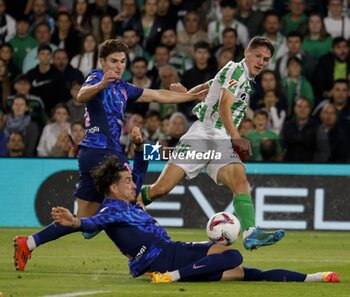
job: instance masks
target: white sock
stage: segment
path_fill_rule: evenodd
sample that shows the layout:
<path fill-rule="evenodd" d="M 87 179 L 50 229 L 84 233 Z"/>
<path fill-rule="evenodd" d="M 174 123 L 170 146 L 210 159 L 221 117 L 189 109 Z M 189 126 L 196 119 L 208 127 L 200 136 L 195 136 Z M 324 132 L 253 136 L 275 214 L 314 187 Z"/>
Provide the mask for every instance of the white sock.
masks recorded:
<path fill-rule="evenodd" d="M 37 247 L 34 239 L 33 236 L 28 236 L 27 243 L 27 245 L 30 251 L 34 250 L 36 247 Z"/>
<path fill-rule="evenodd" d="M 171 278 L 174 282 L 179 280 L 180 279 L 180 275 L 178 270 L 174 270 L 176 271 L 168 272 L 168 274 L 169 274 Z"/>
<path fill-rule="evenodd" d="M 243 239 L 250 235 L 255 229 L 255 227 L 249 227 L 247 230 L 243 231 Z"/>
<path fill-rule="evenodd" d="M 318 272 L 320 273 L 308 274 L 307 275 L 305 279 L 304 282 L 318 282 L 323 281 L 323 272 Z"/>

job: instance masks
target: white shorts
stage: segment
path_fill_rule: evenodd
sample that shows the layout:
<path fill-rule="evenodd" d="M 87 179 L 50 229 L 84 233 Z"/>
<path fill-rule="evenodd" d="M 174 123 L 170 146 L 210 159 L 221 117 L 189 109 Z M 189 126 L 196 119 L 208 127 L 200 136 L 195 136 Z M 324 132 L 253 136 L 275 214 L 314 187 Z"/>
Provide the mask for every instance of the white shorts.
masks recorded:
<path fill-rule="evenodd" d="M 187 179 L 191 179 L 197 176 L 203 168 L 216 184 L 220 184 L 217 180 L 218 171 L 223 167 L 229 164 L 236 163 L 244 165 L 237 154 L 233 149 L 230 137 L 223 131 L 205 124 L 197 120 L 190 128 L 186 134 L 182 136 L 173 152 L 172 157 L 169 159 L 168 164 L 173 164 L 178 166 L 184 170 Z M 185 153 L 181 156 L 180 153 Z M 186 158 L 180 158 L 183 156 Z"/>

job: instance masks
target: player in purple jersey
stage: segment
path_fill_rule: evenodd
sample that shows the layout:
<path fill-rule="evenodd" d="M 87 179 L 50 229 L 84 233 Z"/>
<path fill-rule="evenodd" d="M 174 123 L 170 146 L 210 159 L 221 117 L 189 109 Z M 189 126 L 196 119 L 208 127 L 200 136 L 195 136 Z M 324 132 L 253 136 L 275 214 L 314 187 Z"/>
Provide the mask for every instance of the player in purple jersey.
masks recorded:
<path fill-rule="evenodd" d="M 306 282 L 313 281 L 338 282 L 338 272 L 323 272 L 311 274 L 304 274 L 282 269 L 263 271 L 254 268 L 240 267 L 243 258 L 239 251 L 220 245 L 207 242 L 195 243 L 176 242 L 172 241 L 166 232 L 136 201 L 137 194 L 141 185 L 134 183 L 131 174 L 118 161 L 117 157 L 111 156 L 93 170 L 92 175 L 100 192 L 106 194 L 108 198 L 103 203 L 97 214 L 89 218 L 78 218 L 73 216 L 68 209 L 60 207 L 54 207 L 51 214 L 55 223 L 72 228 L 76 231 L 92 232 L 103 229 L 118 248 L 129 260 L 128 264 L 131 274 L 136 277 L 150 271 L 153 283 L 181 281 L 217 281 L 221 280 L 270 281 Z M 140 167 L 144 173 L 147 167 L 142 159 L 136 159 L 135 166 Z"/>
<path fill-rule="evenodd" d="M 138 88 L 121 79 L 126 66 L 127 45 L 116 39 L 111 39 L 101 44 L 99 48 L 99 59 L 102 69 L 90 72 L 78 94 L 77 99 L 79 103 L 86 103 L 86 112 L 85 117 L 86 135 L 80 146 L 78 157 L 79 171 L 79 180 L 77 189 L 74 194 L 78 204 L 77 217 L 89 217 L 97 212 L 105 196 L 97 192 L 90 171 L 110 155 L 117 155 L 122 164 L 128 167 L 128 163 L 122 152 L 119 141 L 124 119 L 124 113 L 127 102 L 143 102 L 176 103 L 186 102 L 204 98 L 207 92 L 201 92 L 194 94 L 185 94 L 164 90 L 155 90 Z M 40 245 L 71 233 L 73 229 L 52 224 L 31 236 L 17 236 L 14 240 L 14 262 L 16 270 L 24 271 L 27 261 L 31 256 L 31 251 Z"/>

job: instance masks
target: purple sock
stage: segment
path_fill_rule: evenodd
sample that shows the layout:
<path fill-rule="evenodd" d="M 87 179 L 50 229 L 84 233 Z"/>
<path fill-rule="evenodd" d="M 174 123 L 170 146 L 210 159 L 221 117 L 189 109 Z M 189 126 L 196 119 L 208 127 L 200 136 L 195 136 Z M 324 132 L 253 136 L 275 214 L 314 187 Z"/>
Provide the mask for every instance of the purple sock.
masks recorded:
<path fill-rule="evenodd" d="M 72 233 L 76 231 L 77 230 L 71 227 L 67 227 L 59 225 L 59 224 L 52 223 L 46 227 L 33 235 L 34 240 L 37 247 L 47 242 L 55 240 L 65 235 Z"/>
<path fill-rule="evenodd" d="M 305 278 L 306 278 L 306 274 L 304 274 L 288 270 L 280 269 L 276 269 L 263 271 L 253 268 L 242 267 L 244 268 L 244 281 L 264 281 L 287 282 L 304 282 Z"/>
<path fill-rule="evenodd" d="M 194 278 L 197 276 L 208 276 L 210 280 L 220 280 L 218 279 L 210 279 L 211 275 L 216 278 L 221 276 L 224 271 L 234 268 L 238 266 L 243 262 L 243 258 L 239 251 L 235 250 L 229 250 L 219 254 L 213 254 L 205 257 L 191 264 L 179 269 L 179 273 L 182 280 L 189 280 Z"/>

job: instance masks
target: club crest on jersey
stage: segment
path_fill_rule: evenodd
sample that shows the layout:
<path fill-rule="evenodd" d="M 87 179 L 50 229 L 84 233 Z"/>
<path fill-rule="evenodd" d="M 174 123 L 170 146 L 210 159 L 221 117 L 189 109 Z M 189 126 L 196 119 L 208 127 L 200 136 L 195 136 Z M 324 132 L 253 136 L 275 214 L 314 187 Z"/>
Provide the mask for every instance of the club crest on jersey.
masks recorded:
<path fill-rule="evenodd" d="M 238 83 L 238 81 L 237 81 L 233 79 L 228 82 L 228 87 L 231 88 L 235 87 Z"/>

